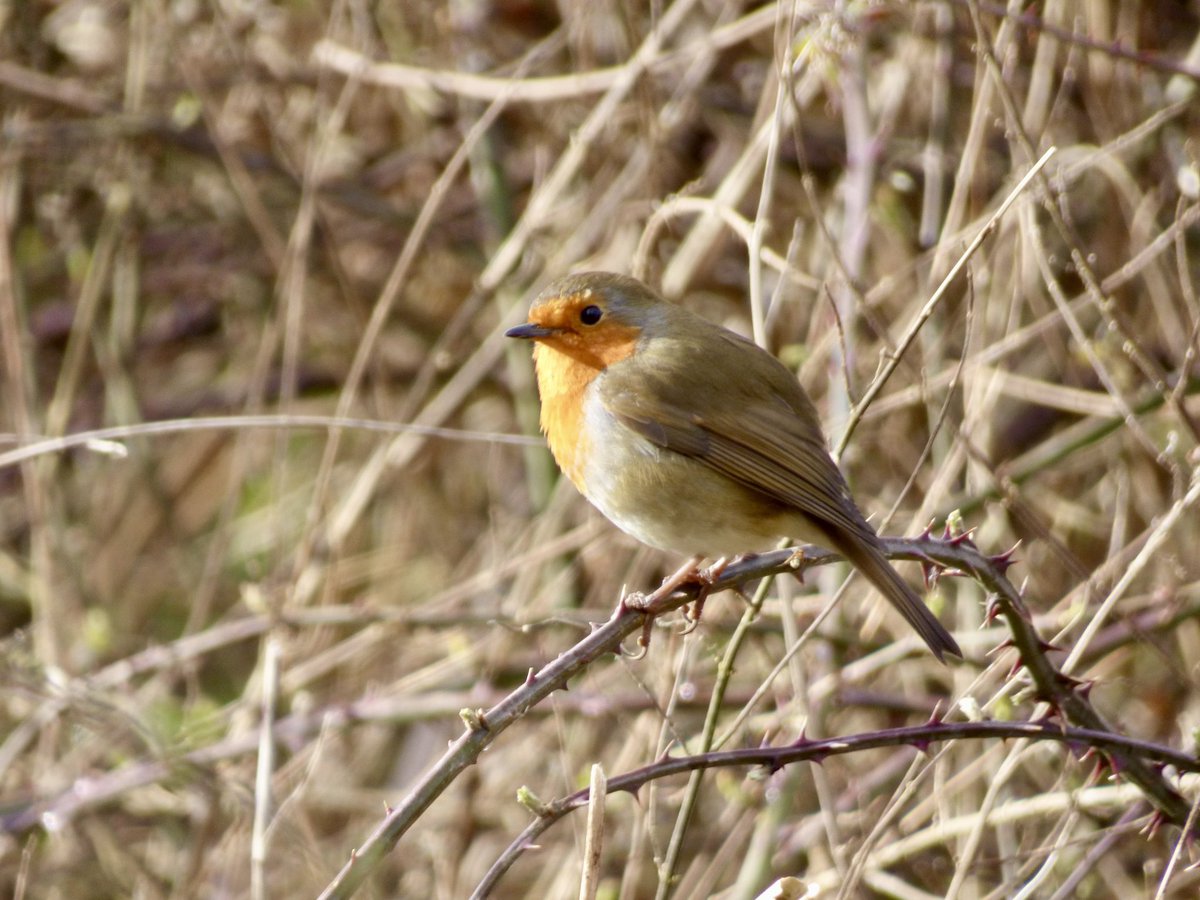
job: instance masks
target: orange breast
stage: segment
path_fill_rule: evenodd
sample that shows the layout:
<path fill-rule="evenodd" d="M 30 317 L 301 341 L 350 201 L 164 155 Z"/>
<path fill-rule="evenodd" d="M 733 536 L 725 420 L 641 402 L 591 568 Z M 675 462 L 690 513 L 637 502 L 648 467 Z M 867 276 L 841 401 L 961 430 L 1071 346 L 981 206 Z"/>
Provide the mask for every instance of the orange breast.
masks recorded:
<path fill-rule="evenodd" d="M 606 368 L 628 359 L 636 350 L 640 329 L 610 319 L 585 334 L 566 328 L 559 334 L 539 340 L 534 349 L 534 358 L 541 401 L 541 426 L 557 464 L 582 493 L 589 495 L 586 483 L 587 461 L 594 449 L 589 442 L 602 437 L 590 434 L 587 426 L 585 396 L 590 387 Z M 560 318 L 569 321 L 577 317 L 577 313 L 562 313 L 552 308 L 533 311 L 531 318 L 541 324 L 555 325 Z M 568 298 L 576 305 L 587 298 Z"/>
<path fill-rule="evenodd" d="M 583 427 L 584 407 L 583 400 L 585 392 L 601 371 L 547 345 L 541 343 L 535 347 L 534 356 L 541 402 L 540 424 L 558 466 L 581 492 L 585 493 L 585 463 L 589 450 L 587 436 Z"/>

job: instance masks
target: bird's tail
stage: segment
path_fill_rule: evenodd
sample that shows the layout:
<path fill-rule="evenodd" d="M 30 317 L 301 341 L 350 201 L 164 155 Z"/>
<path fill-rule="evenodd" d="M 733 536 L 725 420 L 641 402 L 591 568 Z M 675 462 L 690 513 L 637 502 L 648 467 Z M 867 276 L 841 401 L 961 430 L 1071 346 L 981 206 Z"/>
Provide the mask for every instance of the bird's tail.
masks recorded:
<path fill-rule="evenodd" d="M 944 663 L 944 654 L 948 653 L 961 658 L 963 654 L 956 641 L 929 609 L 911 586 L 903 579 L 885 556 L 875 541 L 863 535 L 844 535 L 834 534 L 829 536 L 835 548 L 878 588 L 923 639 L 937 658 Z"/>

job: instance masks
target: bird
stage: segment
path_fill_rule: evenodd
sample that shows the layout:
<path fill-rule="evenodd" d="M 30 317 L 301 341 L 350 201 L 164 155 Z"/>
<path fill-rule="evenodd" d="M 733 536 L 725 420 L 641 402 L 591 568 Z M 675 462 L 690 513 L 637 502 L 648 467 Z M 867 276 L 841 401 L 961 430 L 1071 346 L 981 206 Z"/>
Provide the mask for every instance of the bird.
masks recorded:
<path fill-rule="evenodd" d="M 505 331 L 507 337 L 532 341 L 542 429 L 558 467 L 588 500 L 617 527 L 646 545 L 695 557 L 727 558 L 769 549 L 785 538 L 822 546 L 840 553 L 884 595 L 944 663 L 945 653 L 963 657 L 958 643 L 886 558 L 878 536 L 854 502 L 843 475 L 827 449 L 816 408 L 792 371 L 759 345 L 664 298 L 635 277 L 594 271 L 568 275 L 549 283 L 533 300 L 526 322 Z"/>

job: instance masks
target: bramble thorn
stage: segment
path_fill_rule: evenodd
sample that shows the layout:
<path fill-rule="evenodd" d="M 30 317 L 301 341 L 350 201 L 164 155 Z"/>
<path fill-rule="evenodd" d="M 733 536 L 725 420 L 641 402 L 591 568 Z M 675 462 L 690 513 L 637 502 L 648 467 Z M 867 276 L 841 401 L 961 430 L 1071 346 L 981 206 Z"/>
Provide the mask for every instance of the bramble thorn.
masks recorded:
<path fill-rule="evenodd" d="M 1016 647 L 1014 640 L 1010 637 L 1000 641 L 987 651 L 987 655 L 997 655 L 1004 650 Z"/>
<path fill-rule="evenodd" d="M 988 602 L 985 611 L 985 616 L 983 624 L 986 626 L 992 625 L 1001 613 L 1001 604 L 994 598 Z"/>
<path fill-rule="evenodd" d="M 1161 828 L 1167 821 L 1166 817 L 1161 810 L 1156 810 L 1149 815 L 1147 823 L 1140 831 L 1148 840 L 1152 840 Z"/>

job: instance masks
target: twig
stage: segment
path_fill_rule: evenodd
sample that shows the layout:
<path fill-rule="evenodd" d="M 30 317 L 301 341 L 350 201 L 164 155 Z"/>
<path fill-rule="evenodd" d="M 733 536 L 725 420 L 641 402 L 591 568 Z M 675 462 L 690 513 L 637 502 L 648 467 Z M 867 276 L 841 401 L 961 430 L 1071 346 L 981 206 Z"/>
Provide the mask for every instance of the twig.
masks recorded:
<path fill-rule="evenodd" d="M 594 900 L 599 884 L 605 821 L 605 798 L 607 794 L 607 779 L 602 766 L 593 763 L 588 791 L 589 797 L 583 867 L 579 895 L 579 900 Z"/>
<path fill-rule="evenodd" d="M 1187 231 L 1200 220 L 1200 203 L 1188 207 L 1159 234 L 1127 262 L 1106 277 L 1101 283 L 1101 289 L 1106 292 L 1116 291 L 1134 279 L 1159 256 L 1171 247 L 1172 243 L 1186 235 Z M 998 362 L 1027 347 L 1050 331 L 1057 328 L 1062 320 L 1061 312 L 1055 310 L 983 348 L 972 358 L 966 360 L 966 372 L 974 374 L 978 367 Z M 876 402 L 874 414 L 879 415 L 916 404 L 924 400 L 922 385 L 915 385 L 898 391 Z M 945 387 L 954 376 L 956 368 L 928 377 L 924 391 Z M 1067 302 L 1068 309 L 1075 312 L 1091 300 L 1086 292 L 1071 297 Z"/>
<path fill-rule="evenodd" d="M 909 326 L 899 343 L 895 353 L 889 356 L 887 362 L 850 413 L 842 434 L 833 451 L 835 458 L 841 455 L 865 412 L 898 366 L 903 355 L 925 323 L 929 319 L 959 273 L 985 240 L 996 228 L 1000 219 L 1032 180 L 1043 168 L 1055 151 L 1051 146 L 1022 178 L 979 231 Z"/>
<path fill-rule="evenodd" d="M 772 580 L 769 576 L 762 581 L 748 604 L 727 643 L 718 667 L 705 718 L 696 746 L 699 752 L 705 753 L 713 749 L 718 721 L 733 672 L 736 658 L 767 597 Z M 659 868 L 658 898 L 665 897 L 670 889 L 687 830 L 698 801 L 702 773 L 698 770 L 692 773 L 681 801 L 667 849 Z"/>
<path fill-rule="evenodd" d="M 589 147 L 603 129 L 608 127 L 620 103 L 633 88 L 661 46 L 684 21 L 697 0 L 675 0 L 621 71 L 621 78 L 599 99 L 544 181 L 530 197 L 519 220 L 489 260 L 477 280 L 477 291 L 484 295 L 492 294 L 514 269 L 536 229 L 542 227 L 585 161 Z M 362 514 L 387 470 L 406 466 L 422 445 L 419 437 L 405 435 L 373 455 L 359 468 L 359 473 L 328 518 L 322 537 L 329 549 L 339 548 Z M 413 420 L 423 426 L 439 426 L 486 376 L 505 351 L 498 327 L 493 339 L 485 342 L 456 372 Z M 316 564 L 298 579 L 298 602 L 306 601 L 324 580 Z M 380 297 L 390 305 L 395 299 L 389 286 Z M 503 102 L 497 100 L 494 108 L 498 114 Z M 516 316 L 518 303 L 512 305 L 512 315 Z M 400 271 L 399 260 L 392 276 Z"/>
<path fill-rule="evenodd" d="M 1069 247 L 1073 268 L 1083 281 L 1087 294 L 1110 326 L 1122 339 L 1120 345 L 1125 354 L 1158 391 L 1167 392 L 1167 376 L 1162 367 L 1143 346 L 1124 315 L 1104 287 L 1077 238 L 1065 220 L 1059 205 L 1059 194 L 1036 165 L 1030 175 L 1036 176 L 1042 197 L 1042 204 L 1061 240 Z M 1115 378 L 1109 374 L 1100 354 L 1083 332 L 1082 327 L 1065 305 L 1066 299 L 1045 258 L 1047 254 L 1039 248 L 1038 258 L 1048 290 L 1062 312 L 1075 340 L 1080 344 L 1101 381 L 1130 417 L 1133 433 L 1154 452 L 1154 444 L 1133 421 L 1124 397 Z M 977 2 L 967 2 L 976 30 L 979 52 L 993 78 L 997 92 L 1005 111 L 1007 126 L 1017 145 L 1032 159 L 1036 150 L 1024 127 L 1013 96 L 1004 80 L 1003 72 L 980 20 Z M 1171 402 L 1174 395 L 1168 395 L 1169 405 L 1196 442 L 1200 442 L 1200 427 L 1182 403 Z M 1032 233 L 1037 236 L 1037 229 L 1031 228 Z"/>
<path fill-rule="evenodd" d="M 1049 23 L 1041 16 L 1031 13 L 1014 12 L 1011 8 L 984 0 L 956 0 L 960 5 L 975 6 L 989 15 L 1009 20 L 1030 29 L 1046 33 L 1066 43 L 1080 46 L 1086 50 L 1129 62 L 1137 66 L 1183 76 L 1195 81 L 1200 81 L 1200 70 L 1186 63 L 1181 63 L 1174 59 L 1134 49 L 1115 42 L 1098 40 Z"/>
<path fill-rule="evenodd" d="M 890 729 L 844 737 L 813 740 L 802 738 L 787 746 L 740 749 L 664 759 L 608 780 L 606 789 L 611 793 L 622 791 L 635 795 L 644 786 L 652 781 L 688 772 L 718 768 L 762 766 L 772 773 L 797 762 L 823 762 L 826 758 L 883 747 L 914 746 L 924 751 L 931 743 L 968 739 L 1016 739 L 1054 741 L 1072 748 L 1086 747 L 1174 766 L 1183 772 L 1200 773 L 1200 759 L 1161 745 L 1116 735 L 1110 732 L 1064 726 L 1049 722 L 933 722 L 919 726 Z M 502 876 L 537 837 L 570 812 L 590 803 L 590 789 L 584 789 L 544 805 L 538 817 L 515 839 L 491 867 L 470 897 L 474 900 L 488 897 Z"/>
<path fill-rule="evenodd" d="M 1076 897 L 1079 885 L 1088 874 L 1092 872 L 1099 862 L 1107 857 L 1113 846 L 1125 838 L 1134 827 L 1137 820 L 1145 814 L 1145 803 L 1138 803 L 1133 805 L 1125 812 L 1114 826 L 1110 827 L 1095 845 L 1091 847 L 1081 862 L 1073 869 L 1071 873 L 1059 886 L 1049 900 L 1072 900 Z"/>
<path fill-rule="evenodd" d="M 1167 865 L 1160 879 L 1155 893 L 1154 900 L 1163 900 L 1166 896 L 1168 887 L 1185 845 L 1190 843 L 1189 835 L 1193 834 L 1197 820 L 1197 815 L 1200 810 L 1200 795 L 1198 795 L 1192 804 L 1188 819 L 1180 834 L 1176 839 Z"/>
<path fill-rule="evenodd" d="M 279 683 L 280 643 L 278 637 L 269 634 L 263 645 L 261 721 L 259 727 L 258 759 L 256 768 L 254 814 L 251 839 L 251 897 L 255 900 L 267 900 L 266 866 L 268 845 L 267 834 L 271 819 L 273 805 L 271 784 L 275 766 L 275 717 Z"/>
<path fill-rule="evenodd" d="M 699 587 L 689 584 L 671 594 L 653 593 L 634 609 L 623 603 L 610 620 L 544 667 L 490 710 L 464 710 L 465 732 L 372 833 L 322 894 L 322 898 L 349 897 L 433 802 L 507 728 L 603 655 L 617 652 L 624 638 L 645 627 L 648 619 L 642 608 L 651 607 L 657 616 L 695 600 Z M 1061 673 L 1046 656 L 1047 646 L 1035 631 L 1018 592 L 1002 572 L 1011 562 L 1009 553 L 990 558 L 980 553 L 964 535 L 945 542 L 924 537 L 913 539 L 883 538 L 884 552 L 891 558 L 913 560 L 950 568 L 977 579 L 994 598 L 989 615 L 1003 615 L 1012 633 L 1012 642 L 1040 697 L 1072 726 L 1110 735 L 1111 731 L 1086 698 L 1087 686 Z M 1139 756 L 1121 753 L 1119 741 L 1110 752 L 1112 767 L 1137 786 L 1166 818 L 1182 827 L 1190 812 L 1190 806 L 1156 769 Z M 710 590 L 714 592 L 729 589 L 749 579 L 828 564 L 839 557 L 819 548 L 805 548 L 802 559 L 790 550 L 774 551 L 727 567 Z"/>
<path fill-rule="evenodd" d="M 620 83 L 625 74 L 625 66 L 616 66 L 565 75 L 536 77 L 500 77 L 375 61 L 354 50 L 324 38 L 313 47 L 312 58 L 317 65 L 378 86 L 412 92 L 434 92 L 478 100 L 503 100 L 514 103 L 538 103 L 568 100 L 609 90 Z M 664 52 L 647 61 L 646 69 L 656 75 L 686 67 L 697 53 L 734 46 L 770 28 L 774 22 L 776 5 L 771 2 L 729 24 L 715 28 L 700 39 L 670 52 Z"/>
<path fill-rule="evenodd" d="M 1156 554 L 1158 549 L 1186 511 L 1200 500 L 1200 473 L 1193 473 L 1193 483 L 1186 495 L 1171 506 L 1169 510 L 1157 521 L 1149 537 L 1135 558 L 1124 570 L 1120 578 L 1098 609 L 1089 611 L 1087 625 L 1073 643 L 1072 649 L 1062 666 L 1063 673 L 1073 671 L 1099 631 L 1107 621 L 1117 601 L 1123 596 L 1133 581 Z"/>
<path fill-rule="evenodd" d="M 753 240 L 754 224 L 733 207 L 708 197 L 670 196 L 657 205 L 645 224 L 631 263 L 631 274 L 645 279 L 651 250 L 668 223 L 677 216 L 688 214 L 701 214 L 715 216 L 749 247 Z M 764 262 L 784 279 L 813 292 L 820 291 L 821 281 L 798 270 L 789 260 L 768 246 L 763 245 L 758 256 L 750 253 L 750 265 L 756 265 L 758 261 Z"/>
<path fill-rule="evenodd" d="M 40 826 L 53 830 L 62 829 L 87 811 L 101 808 L 134 790 L 162 782 L 191 767 L 202 768 L 255 753 L 260 739 L 254 732 L 246 732 L 173 758 L 138 761 L 104 775 L 85 774 L 55 796 L 30 802 L 22 806 L 8 806 L 0 816 L 0 834 L 20 834 Z M 356 725 L 377 722 L 391 725 L 447 720 L 467 704 L 498 703 L 505 695 L 493 690 L 466 690 L 366 698 L 288 715 L 274 723 L 274 741 L 295 750 L 308 744 L 311 738 L 325 730 L 339 731 Z M 648 709 L 652 703 L 642 693 L 622 696 L 575 691 L 556 701 L 554 710 L 595 717 Z M 676 703 L 683 708 L 700 710 L 706 705 L 701 697 Z M 66 702 L 58 701 L 48 705 L 54 715 L 61 713 Z M 730 706 L 745 701 L 745 695 L 726 695 Z M 530 714 L 549 715 L 549 709 L 540 706 Z"/>
<path fill-rule="evenodd" d="M 119 442 L 127 439 L 197 431 L 220 430 L 232 431 L 254 429 L 350 429 L 398 435 L 409 434 L 460 441 L 523 446 L 544 446 L 544 439 L 523 435 L 488 432 L 332 415 L 249 414 L 245 415 L 200 417 L 147 422 L 71 433 L 58 437 L 39 437 L 0 433 L 0 443 L 10 441 L 24 443 L 21 447 L 0 454 L 0 469 L 43 455 L 84 447 L 94 452 L 121 457 L 129 453 Z"/>

